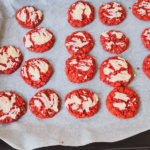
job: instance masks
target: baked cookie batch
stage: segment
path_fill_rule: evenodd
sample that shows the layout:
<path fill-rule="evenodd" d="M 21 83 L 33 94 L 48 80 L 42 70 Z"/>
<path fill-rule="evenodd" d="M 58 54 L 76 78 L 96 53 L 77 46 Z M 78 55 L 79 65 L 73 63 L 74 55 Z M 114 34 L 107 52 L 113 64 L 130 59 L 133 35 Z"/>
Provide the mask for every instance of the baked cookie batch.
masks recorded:
<path fill-rule="evenodd" d="M 139 105 L 139 98 L 136 92 L 126 86 L 134 79 L 134 74 L 131 66 L 129 62 L 123 58 L 116 56 L 104 60 L 100 66 L 100 80 L 110 86 L 115 87 L 108 95 L 106 99 L 106 105 L 109 112 L 117 117 L 125 119 L 134 117 L 138 111 Z M 92 49 L 94 45 L 94 41 L 92 35 L 86 31 L 79 30 L 67 36 L 65 40 L 65 45 L 67 50 L 72 56 L 66 60 L 66 65 L 65 70 L 68 80 L 73 83 L 78 83 L 78 84 L 92 80 L 96 72 L 96 62 L 94 58 L 88 54 Z M 16 12 L 16 19 L 20 25 L 25 28 L 31 29 L 23 38 L 23 42 L 25 47 L 32 52 L 41 53 L 45 52 L 51 49 L 55 40 L 53 33 L 49 30 L 43 27 L 37 27 L 43 20 L 43 12 L 31 6 L 25 6 Z M 98 111 L 100 104 L 98 95 L 87 89 L 78 89 L 67 94 L 64 101 L 65 106 L 69 113 L 75 117 L 80 118 L 91 117 Z M 31 58 L 33 59 L 26 60 L 21 67 L 20 74 L 25 83 L 34 88 L 41 88 L 48 82 L 53 71 L 52 67 L 49 61 L 43 58 Z M 43 89 L 36 93 L 29 101 L 29 110 L 38 118 L 50 118 L 59 112 L 60 106 L 60 99 L 57 93 L 49 89 Z M 0 123 L 9 123 L 14 121 L 21 117 L 26 111 L 26 102 L 16 93 L 8 91 L 2 91 L 0 94 Z M 83 1 L 78 1 L 73 3 L 68 10 L 68 21 L 72 27 L 80 28 L 91 23 L 94 19 L 94 6 L 87 2 Z M 117 31 L 113 30 L 104 31 L 100 36 L 100 42 L 104 50 L 110 53 L 118 54 L 122 53 L 128 49 L 129 40 L 122 31 Z M 0 48 L 0 74 L 10 74 L 18 69 L 22 62 L 22 55 L 20 50 L 13 46 L 4 46 Z M 99 8 L 99 19 L 103 24 L 111 26 L 120 24 L 126 17 L 126 10 L 119 2 L 111 2 L 101 5 Z M 150 0 L 139 0 L 133 5 L 132 10 L 133 14 L 139 19 L 146 21 L 150 20 Z M 150 28 L 147 28 L 142 32 L 141 37 L 143 43 L 146 48 L 150 50 Z M 150 54 L 143 60 L 143 70 L 147 77 L 150 78 Z"/>

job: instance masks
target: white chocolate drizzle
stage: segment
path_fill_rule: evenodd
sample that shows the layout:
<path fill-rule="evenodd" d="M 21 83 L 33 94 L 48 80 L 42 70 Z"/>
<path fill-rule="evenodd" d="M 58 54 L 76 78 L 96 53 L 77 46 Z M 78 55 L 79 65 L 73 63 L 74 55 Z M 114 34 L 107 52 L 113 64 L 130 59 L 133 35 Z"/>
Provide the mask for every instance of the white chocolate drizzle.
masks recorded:
<path fill-rule="evenodd" d="M 25 7 L 25 8 L 21 10 L 22 11 L 18 13 L 17 16 L 22 22 L 26 22 L 27 20 L 27 13 L 24 11 L 27 11 L 29 15 L 29 19 L 28 17 L 29 21 L 31 21 L 31 24 L 36 23 L 38 22 L 37 18 L 37 16 L 39 20 L 40 19 L 42 18 L 42 12 L 40 10 L 34 11 L 36 10 L 32 7 Z"/>
<path fill-rule="evenodd" d="M 75 6 L 75 10 L 74 8 L 73 11 L 71 14 L 74 20 L 77 20 L 82 21 L 83 17 L 82 16 L 83 12 L 87 17 L 88 18 L 90 18 L 91 13 L 91 9 L 87 4 L 85 5 L 81 2 L 80 2 Z"/>
<path fill-rule="evenodd" d="M 84 101 L 80 98 L 77 96 L 72 94 L 71 97 L 66 99 L 65 104 L 66 107 L 69 108 L 69 104 L 74 104 L 70 106 L 72 107 L 71 108 L 74 110 L 77 110 L 79 112 L 83 112 L 85 110 L 86 112 L 90 112 L 90 107 L 92 107 L 96 105 L 99 100 L 97 95 L 95 94 L 92 96 L 93 100 L 92 102 L 91 98 L 83 95 L 80 96 L 84 99 Z M 79 108 L 79 105 L 82 105 L 82 108 Z"/>
<path fill-rule="evenodd" d="M 2 120 L 8 117 L 13 118 L 11 119 L 15 119 L 19 112 L 20 112 L 20 108 L 16 107 L 16 105 L 14 104 L 16 101 L 16 96 L 17 95 L 13 94 L 12 95 L 10 98 L 10 99 L 6 96 L 0 95 L 0 110 L 4 111 L 2 112 L 5 113 L 1 118 L 0 116 L 0 120 Z M 11 94 L 11 93 L 7 91 L 8 92 L 4 93 L 10 96 Z"/>
<path fill-rule="evenodd" d="M 10 45 L 7 49 L 7 50 L 3 48 L 5 47 L 0 48 L 0 52 L 3 54 L 0 54 L 0 70 L 4 71 L 5 70 L 12 68 L 16 65 L 17 65 L 17 61 L 19 61 L 19 59 L 17 58 L 19 58 L 21 54 L 19 50 L 18 49 L 11 46 Z M 12 57 L 11 59 L 12 56 L 15 60 L 16 61 L 12 61 Z"/>
<path fill-rule="evenodd" d="M 51 40 L 52 36 L 52 34 L 48 32 L 46 28 L 38 28 L 38 31 L 30 34 L 27 34 L 25 37 L 25 46 L 26 48 L 30 47 L 34 45 L 41 45 L 46 43 Z"/>
<path fill-rule="evenodd" d="M 51 93 L 47 98 L 47 95 L 44 93 L 39 93 L 38 95 L 33 97 L 34 99 L 34 105 L 40 109 L 42 105 L 43 102 L 43 105 L 44 103 L 45 109 L 49 110 L 47 109 L 51 109 L 57 112 L 58 112 L 58 104 L 59 100 L 57 95 L 55 93 Z"/>
<path fill-rule="evenodd" d="M 87 41 L 91 39 L 89 39 L 87 40 L 86 36 L 81 32 L 79 32 L 75 34 L 75 36 L 79 36 L 83 38 L 83 43 L 80 38 L 76 37 L 73 37 L 71 40 L 73 41 L 71 42 L 66 43 L 67 48 L 68 47 L 72 47 L 72 49 L 75 53 L 76 52 L 81 48 L 89 43 L 89 41 Z"/>
<path fill-rule="evenodd" d="M 45 61 L 41 60 L 34 60 L 29 62 L 29 67 L 27 72 L 27 68 L 26 67 L 22 67 L 22 75 L 27 78 L 28 78 L 28 75 L 30 75 L 32 80 L 36 81 L 40 80 L 41 73 L 40 72 L 47 74 L 45 73 L 47 72 L 49 67 L 47 63 Z"/>
<path fill-rule="evenodd" d="M 104 15 L 104 16 L 108 17 L 110 19 L 117 18 L 122 16 L 122 12 L 120 12 L 122 9 L 121 5 L 119 3 L 113 2 L 114 4 L 113 3 L 113 8 L 110 9 L 111 5 L 107 4 L 103 7 L 101 8 L 104 9 L 108 12 L 109 15 L 108 16 L 105 12 Z"/>

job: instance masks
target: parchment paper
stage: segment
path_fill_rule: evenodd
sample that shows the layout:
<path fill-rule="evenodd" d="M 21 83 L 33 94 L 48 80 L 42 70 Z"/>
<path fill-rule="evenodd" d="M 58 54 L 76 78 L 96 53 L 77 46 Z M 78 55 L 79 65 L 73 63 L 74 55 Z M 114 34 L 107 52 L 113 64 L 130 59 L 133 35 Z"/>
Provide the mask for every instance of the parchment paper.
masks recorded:
<path fill-rule="evenodd" d="M 27 113 L 21 117 L 18 121 L 8 124 L 0 124 L 0 138 L 15 148 L 25 150 L 52 145 L 63 145 L 78 146 L 87 144 L 93 142 L 112 142 L 123 139 L 141 132 L 150 129 L 150 81 L 142 71 L 142 64 L 143 60 L 150 52 L 142 44 L 140 36 L 142 32 L 145 28 L 150 26 L 150 22 L 142 21 L 133 16 L 131 7 L 136 0 L 115 0 L 116 2 L 120 2 L 125 8 L 127 12 L 127 18 L 120 24 L 116 26 L 108 26 L 104 25 L 99 21 L 98 14 L 98 10 L 100 5 L 113 0 L 88 0 L 95 8 L 95 18 L 92 23 L 82 28 L 73 28 L 67 21 L 67 13 L 69 6 L 77 0 L 0 0 L 0 46 L 9 45 L 13 45 L 19 48 L 23 54 L 24 58 L 24 61 L 33 58 L 42 57 L 47 59 L 53 67 L 54 73 L 46 85 L 39 89 L 34 89 L 25 83 L 20 76 L 20 67 L 17 71 L 10 75 L 0 75 L 0 91 L 7 90 L 11 90 L 17 93 L 25 99 L 28 104 L 31 97 L 37 92 L 42 89 L 48 88 L 57 92 L 61 99 L 61 108 L 59 113 L 54 118 L 48 119 L 38 119 L 27 109 Z M 99 68 L 102 61 L 114 55 L 103 50 L 99 40 L 100 35 L 103 31 L 112 29 L 119 30 L 126 34 L 130 41 L 129 49 L 120 55 L 118 55 L 128 60 L 131 64 L 136 74 L 136 77 L 128 86 L 137 92 L 140 98 L 140 108 L 138 113 L 134 118 L 125 120 L 117 118 L 108 112 L 105 103 L 106 97 L 113 88 L 103 83 L 99 79 Z M 89 54 L 93 56 L 97 63 L 97 71 L 94 79 L 88 82 L 80 84 L 75 84 L 68 81 L 64 70 L 66 59 L 71 56 L 67 51 L 64 45 L 65 38 L 73 32 L 80 30 L 84 30 L 89 32 L 93 37 L 95 41 L 95 45 L 93 49 Z M 30 30 L 20 27 L 15 18 L 15 13 L 22 7 L 27 5 L 34 6 L 43 11 L 44 18 L 39 27 L 45 27 L 53 32 L 56 39 L 56 41 L 53 47 L 50 51 L 41 54 L 32 52 L 25 48 L 22 40 L 24 35 Z M 80 88 L 86 88 L 98 94 L 100 98 L 101 105 L 97 114 L 90 118 L 78 119 L 70 115 L 67 111 L 63 102 L 66 94 L 71 91 Z M 140 70 L 135 69 L 140 66 Z"/>

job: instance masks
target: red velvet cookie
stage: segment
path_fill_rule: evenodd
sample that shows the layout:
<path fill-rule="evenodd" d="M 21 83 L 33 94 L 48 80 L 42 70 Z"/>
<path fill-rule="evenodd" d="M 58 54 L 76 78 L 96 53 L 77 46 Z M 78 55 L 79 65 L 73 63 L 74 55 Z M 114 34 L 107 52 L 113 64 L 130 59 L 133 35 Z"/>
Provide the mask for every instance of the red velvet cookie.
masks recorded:
<path fill-rule="evenodd" d="M 143 64 L 143 70 L 147 77 L 150 79 L 150 54 L 144 59 Z"/>
<path fill-rule="evenodd" d="M 70 81 L 76 83 L 80 83 L 85 82 L 90 80 L 94 77 L 96 70 L 96 65 L 95 61 L 93 57 L 84 53 L 78 53 L 74 55 L 66 60 L 66 66 L 65 71 L 67 76 Z"/>
<path fill-rule="evenodd" d="M 138 19 L 146 21 L 150 20 L 150 0 L 138 0 L 137 2 L 133 4 L 132 11 L 132 12 Z"/>
<path fill-rule="evenodd" d="M 60 107 L 60 103 L 58 95 L 53 91 L 48 89 L 43 89 L 45 90 L 41 90 L 38 92 L 30 99 L 29 104 L 29 108 L 32 113 L 38 118 L 51 118 L 57 113 L 58 113 Z"/>
<path fill-rule="evenodd" d="M 111 57 L 106 60 L 102 62 L 100 69 L 100 80 L 111 86 L 116 87 L 122 86 L 126 86 L 131 82 L 133 78 L 133 74 L 131 65 L 124 59 L 120 57 L 116 56 L 112 57 Z"/>
<path fill-rule="evenodd" d="M 31 51 L 36 52 L 42 53 L 43 52 L 47 51 L 52 47 L 55 40 L 55 38 L 52 32 L 46 29 L 47 28 L 39 27 L 41 28 L 37 28 L 32 30 L 28 32 L 27 33 L 24 37 L 23 40 L 25 47 Z"/>
<path fill-rule="evenodd" d="M 126 17 L 126 11 L 124 7 L 119 3 L 115 2 L 109 2 L 111 3 L 107 3 L 100 6 L 99 11 L 99 18 L 102 23 L 108 25 L 117 25 L 121 23 Z"/>
<path fill-rule="evenodd" d="M 129 88 L 125 87 L 118 87 L 116 88 L 110 92 L 108 96 L 107 95 L 106 105 L 109 112 L 115 116 L 121 118 L 125 119 L 134 117 L 137 113 L 139 106 L 139 98 L 136 92 Z"/>
<path fill-rule="evenodd" d="M 46 59 L 40 58 L 35 58 L 28 60 L 24 62 L 23 66 L 21 68 L 20 74 L 23 80 L 28 84 L 34 88 L 39 88 L 45 85 L 48 80 L 50 77 L 52 73 L 52 69 L 50 64 Z"/>
<path fill-rule="evenodd" d="M 18 119 L 24 114 L 25 114 L 26 110 L 26 104 L 25 100 L 20 97 L 20 96 L 13 92 L 7 91 L 3 91 L 1 92 L 0 93 L 0 123 L 8 123 L 13 122 Z"/>
<path fill-rule="evenodd" d="M 147 28 L 142 32 L 141 37 L 143 44 L 146 48 L 150 50 L 150 28 Z"/>
<path fill-rule="evenodd" d="M 40 24 L 43 19 L 43 16 L 42 11 L 39 10 L 34 8 L 35 7 L 30 6 L 26 6 L 18 10 L 18 12 L 16 14 L 16 19 L 21 26 L 25 28 L 30 28 L 28 29 L 34 28 Z"/>
<path fill-rule="evenodd" d="M 129 44 L 129 40 L 123 33 L 119 31 L 109 30 L 110 31 L 106 31 L 102 33 L 100 37 L 100 41 L 103 47 L 103 49 L 111 53 L 119 54 L 123 52 L 127 49 Z"/>
<path fill-rule="evenodd" d="M 82 1 L 78 1 L 74 3 L 73 3 L 68 10 L 68 22 L 74 27 L 82 27 L 92 22 L 94 18 L 94 7 L 87 2 Z"/>
<path fill-rule="evenodd" d="M 22 55 L 20 51 L 20 50 L 13 46 L 3 46 L 5 47 L 0 47 L 0 74 L 10 74 L 17 70 L 19 67 L 22 61 Z"/>
<path fill-rule="evenodd" d="M 67 49 L 70 54 L 74 54 L 78 52 L 81 52 L 86 53 L 90 52 L 93 47 L 94 43 L 94 41 L 92 37 L 88 32 L 82 31 L 77 31 L 75 32 L 74 32 L 70 35 L 66 37 L 65 44 L 65 45 Z"/>
<path fill-rule="evenodd" d="M 75 90 L 67 94 L 65 98 L 65 105 L 69 113 L 75 117 L 80 118 L 90 117 L 94 115 L 95 115 L 99 108 L 100 103 L 99 100 L 98 96 L 92 92 L 86 89 L 77 89 L 79 90 Z"/>

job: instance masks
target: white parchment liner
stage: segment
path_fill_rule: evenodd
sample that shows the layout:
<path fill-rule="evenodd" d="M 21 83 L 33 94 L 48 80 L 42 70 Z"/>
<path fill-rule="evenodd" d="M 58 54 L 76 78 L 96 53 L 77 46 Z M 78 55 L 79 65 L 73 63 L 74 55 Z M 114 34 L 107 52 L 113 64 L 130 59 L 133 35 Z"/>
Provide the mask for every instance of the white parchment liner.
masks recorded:
<path fill-rule="evenodd" d="M 120 24 L 116 26 L 108 26 L 104 25 L 99 21 L 98 14 L 98 10 L 100 5 L 112 0 L 88 0 L 95 8 L 95 18 L 92 23 L 82 28 L 73 28 L 67 21 L 67 13 L 69 6 L 76 0 L 0 0 L 0 46 L 9 45 L 13 45 L 19 48 L 23 54 L 24 58 L 24 61 L 33 58 L 42 57 L 47 59 L 53 67 L 54 72 L 51 78 L 45 86 L 39 89 L 34 89 L 25 83 L 20 76 L 20 68 L 14 73 L 10 75 L 0 75 L 0 91 L 9 90 L 16 92 L 25 99 L 28 104 L 31 97 L 37 92 L 42 89 L 48 88 L 57 92 L 61 99 L 61 108 L 59 113 L 54 118 L 48 119 L 37 119 L 27 108 L 27 113 L 16 122 L 8 124 L 0 124 L 0 138 L 15 148 L 25 150 L 52 145 L 63 145 L 78 146 L 87 144 L 93 142 L 111 142 L 123 139 L 141 132 L 150 129 L 150 80 L 145 75 L 142 70 L 142 64 L 143 60 L 150 52 L 143 45 L 140 37 L 142 32 L 146 27 L 150 27 L 150 22 L 142 21 L 133 16 L 131 7 L 136 0 L 115 0 L 121 3 L 125 8 L 127 12 L 127 18 Z M 138 113 L 134 118 L 125 120 L 115 117 L 108 112 L 105 103 L 106 97 L 113 88 L 103 83 L 99 79 L 99 68 L 102 61 L 114 55 L 103 50 L 99 40 L 100 35 L 103 31 L 112 29 L 123 31 L 130 41 L 130 44 L 128 50 L 118 56 L 121 56 L 130 62 L 136 74 L 136 77 L 128 86 L 137 92 L 140 98 L 140 108 Z M 95 58 L 97 65 L 97 71 L 94 79 L 88 82 L 80 84 L 75 84 L 68 81 L 65 72 L 65 60 L 71 56 L 67 51 L 64 45 L 66 36 L 71 34 L 73 31 L 84 30 L 88 32 L 93 36 L 95 43 L 93 50 L 89 54 Z M 41 54 L 32 52 L 25 48 L 23 42 L 23 36 L 30 30 L 21 27 L 15 19 L 15 13 L 22 7 L 27 5 L 34 6 L 43 11 L 44 18 L 39 27 L 45 27 L 53 32 L 56 39 L 54 46 L 50 51 Z M 98 94 L 100 98 L 101 105 L 97 114 L 90 118 L 78 119 L 70 115 L 67 111 L 63 102 L 66 94 L 71 91 L 80 88 L 86 88 Z M 140 66 L 140 70 L 135 69 Z"/>

